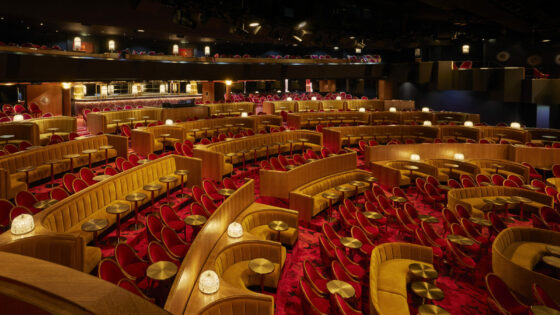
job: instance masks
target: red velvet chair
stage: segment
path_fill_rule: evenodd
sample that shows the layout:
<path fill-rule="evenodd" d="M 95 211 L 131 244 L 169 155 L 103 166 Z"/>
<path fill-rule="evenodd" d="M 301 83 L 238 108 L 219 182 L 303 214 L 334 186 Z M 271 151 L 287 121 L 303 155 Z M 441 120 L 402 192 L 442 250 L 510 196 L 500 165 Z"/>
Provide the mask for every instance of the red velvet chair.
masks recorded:
<path fill-rule="evenodd" d="M 444 254 L 442 248 L 436 244 L 431 243 L 428 239 L 426 234 L 425 233 L 422 228 L 420 228 L 415 230 L 415 235 L 417 240 L 420 245 L 431 247 L 433 255 L 436 257 L 438 262 L 441 262 L 441 260 L 444 256 Z"/>
<path fill-rule="evenodd" d="M 432 246 L 437 246 L 442 247 L 442 248 L 446 246 L 445 240 L 438 234 L 436 232 L 430 224 L 426 222 L 422 222 L 421 221 L 420 226 L 426 235 L 428 240 Z"/>
<path fill-rule="evenodd" d="M 560 304 L 553 300 L 547 292 L 537 284 L 533 282 L 532 289 L 532 294 L 535 302 L 541 305 L 544 305 L 555 310 L 560 311 Z"/>
<path fill-rule="evenodd" d="M 106 175 L 113 176 L 119 173 L 118 172 L 115 168 L 114 168 L 110 166 L 109 166 L 104 169 L 104 174 Z"/>
<path fill-rule="evenodd" d="M 507 176 L 507 180 L 510 180 L 514 182 L 520 187 L 524 185 L 525 183 L 523 179 L 517 175 L 513 174 L 511 174 Z"/>
<path fill-rule="evenodd" d="M 27 109 L 22 105 L 20 104 L 16 104 L 15 106 L 14 104 L 14 109 L 15 113 L 19 114 L 28 113 Z"/>
<path fill-rule="evenodd" d="M 512 180 L 507 179 L 503 181 L 503 186 L 507 187 L 518 188 L 519 188 L 519 185 L 515 182 Z"/>
<path fill-rule="evenodd" d="M 193 152 L 192 148 L 188 145 L 187 144 L 183 144 L 181 145 L 181 149 L 182 155 L 183 155 L 191 157 L 193 156 Z"/>
<path fill-rule="evenodd" d="M 52 145 L 64 142 L 64 139 L 59 135 L 55 134 L 50 136 L 50 141 L 49 139 L 48 145 Z"/>
<path fill-rule="evenodd" d="M 444 221 L 444 226 L 445 230 L 450 231 L 450 227 L 452 223 L 458 224 L 460 223 L 458 218 L 452 211 L 447 208 L 443 208 L 442 210 L 442 214 Z"/>
<path fill-rule="evenodd" d="M 560 177 L 560 164 L 554 164 L 552 167 L 552 172 L 554 177 Z"/>
<path fill-rule="evenodd" d="M 190 246 L 190 245 L 185 242 L 181 240 L 177 233 L 172 229 L 170 227 L 164 226 L 161 231 L 161 238 L 164 245 L 166 249 L 174 258 L 178 259 L 182 259 L 186 254 Z"/>
<path fill-rule="evenodd" d="M 10 212 L 15 206 L 8 200 L 4 199 L 0 199 L 0 229 L 2 229 L 7 228 L 10 224 Z"/>
<path fill-rule="evenodd" d="M 133 164 L 131 165 L 137 166 L 139 165 L 138 161 L 140 160 L 139 156 L 135 154 L 130 154 L 128 158 L 128 161 Z"/>
<path fill-rule="evenodd" d="M 473 275 L 476 268 L 476 264 L 474 260 L 469 256 L 456 247 L 454 243 L 453 243 L 448 240 L 445 240 L 450 258 L 454 264 L 451 264 L 451 274 L 453 274 L 454 269 L 458 269 L 464 273 L 471 276 Z"/>
<path fill-rule="evenodd" d="M 213 183 L 208 180 L 203 180 L 203 187 L 206 194 L 208 196 L 214 201 L 223 201 L 225 197 L 219 194 L 217 189 L 216 188 Z"/>
<path fill-rule="evenodd" d="M 335 248 L 323 235 L 319 235 L 319 245 L 322 259 L 324 264 L 326 265 L 330 264 L 330 262 L 336 258 L 335 255 Z"/>
<path fill-rule="evenodd" d="M 310 261 L 304 259 L 303 266 L 303 270 L 305 278 L 313 288 L 316 292 L 324 296 L 328 296 L 330 294 L 326 287 L 326 283 L 330 280 L 325 277 L 314 267 Z"/>
<path fill-rule="evenodd" d="M 72 182 L 72 189 L 74 192 L 78 192 L 90 186 L 83 180 L 79 178 L 75 178 Z"/>
<path fill-rule="evenodd" d="M 342 315 L 360 315 L 364 313 L 360 310 L 355 309 L 346 302 L 340 295 L 336 294 L 335 293 L 334 297 L 337 308 L 338 313 Z"/>
<path fill-rule="evenodd" d="M 343 249 L 338 248 L 334 250 L 336 258 L 340 263 L 345 271 L 353 278 L 361 282 L 367 274 L 367 270 L 358 263 L 356 263 L 349 259 L 346 255 Z"/>
<path fill-rule="evenodd" d="M 171 257 L 169 253 L 159 242 L 155 241 L 151 241 L 148 245 L 148 257 L 151 264 L 161 261 L 168 261 L 173 263 L 177 265 L 177 267 L 180 267 L 181 263 L 182 262 L 178 260 Z"/>
<path fill-rule="evenodd" d="M 96 184 L 98 182 L 93 180 L 93 177 L 95 177 L 95 175 L 91 169 L 84 167 L 79 170 L 79 172 L 80 178 L 90 185 Z"/>
<path fill-rule="evenodd" d="M 78 136 L 79 138 L 79 134 L 75 132 L 70 132 L 68 136 L 68 137 L 70 141 L 75 140 Z"/>
<path fill-rule="evenodd" d="M 532 314 L 529 307 L 521 302 L 516 296 L 512 293 L 507 285 L 500 277 L 493 273 L 490 273 L 486 275 L 485 279 L 487 290 L 492 298 L 497 304 L 508 312 L 513 315 Z"/>
<path fill-rule="evenodd" d="M 417 196 L 416 198 L 422 197 L 422 199 L 425 199 L 426 197 L 425 186 L 426 182 L 423 178 L 417 177 L 414 182 L 417 192 Z"/>
<path fill-rule="evenodd" d="M 31 145 L 33 144 L 28 141 L 23 141 L 19 144 L 18 149 L 19 151 L 23 151 L 27 148 L 31 146 L 33 146 Z"/>
<path fill-rule="evenodd" d="M 114 284 L 119 284 L 117 283 L 122 279 L 128 278 L 127 277 L 120 267 L 116 261 L 110 258 L 105 258 L 99 263 L 98 268 L 98 276 L 99 278 L 110 282 Z"/>
<path fill-rule="evenodd" d="M 69 196 L 68 192 L 62 188 L 56 187 L 58 188 L 53 188 L 50 192 L 50 197 L 51 199 L 55 199 L 59 201 L 64 199 Z"/>
<path fill-rule="evenodd" d="M 372 188 L 372 191 L 375 197 L 378 198 L 379 198 L 379 196 L 387 197 L 387 195 L 383 189 L 379 185 L 375 184 L 374 184 Z"/>
<path fill-rule="evenodd" d="M 462 180 L 461 178 L 461 183 L 464 188 L 478 187 L 477 186 L 472 180 L 473 179 L 467 178 L 463 178 Z"/>
<path fill-rule="evenodd" d="M 461 218 L 465 218 L 467 219 L 471 216 L 467 209 L 462 205 L 461 204 L 457 204 L 455 207 L 455 210 L 456 216 L 459 220 Z"/>
<path fill-rule="evenodd" d="M 160 219 L 160 218 L 153 214 L 149 214 L 146 218 L 146 225 L 148 241 L 150 242 L 152 241 L 156 241 L 161 242 L 161 229 L 163 228 L 163 224 Z"/>
<path fill-rule="evenodd" d="M 299 283 L 300 291 L 303 296 L 303 309 L 305 314 L 314 315 L 330 315 L 330 303 L 328 299 L 321 296 L 315 292 L 306 280 L 300 279 Z"/>
<path fill-rule="evenodd" d="M 339 204 L 339 211 L 342 223 L 343 223 L 344 228 L 348 229 L 352 227 L 353 226 L 358 224 L 356 219 L 353 214 L 349 212 L 345 205 L 341 204 L 340 206 Z"/>
<path fill-rule="evenodd" d="M 538 173 L 534 167 L 530 164 L 526 162 L 522 162 L 521 164 L 529 168 L 530 172 L 530 179 L 542 179 L 542 175 Z"/>
<path fill-rule="evenodd" d="M 203 189 L 199 186 L 197 185 L 193 185 L 191 189 L 192 194 L 195 201 L 201 204 L 202 204 L 202 197 L 205 193 Z"/>
<path fill-rule="evenodd" d="M 409 202 L 408 202 L 404 204 L 404 211 L 409 218 L 409 219 L 413 221 L 413 223 L 418 224 L 421 222 L 420 217 L 419 219 L 419 214 L 415 207 Z"/>
<path fill-rule="evenodd" d="M 203 206 L 208 212 L 213 213 L 218 207 L 208 196 L 204 195 L 201 198 L 202 204 Z"/>
<path fill-rule="evenodd" d="M 41 210 L 35 208 L 34 205 L 38 200 L 31 192 L 27 191 L 19 191 L 14 198 L 16 206 L 21 206 L 26 208 L 32 212 L 33 213 L 37 213 Z"/>
<path fill-rule="evenodd" d="M 547 186 L 544 182 L 538 179 L 534 179 L 531 181 L 531 185 L 538 188 L 537 191 L 538 192 L 545 193 L 545 190 Z"/>
<path fill-rule="evenodd" d="M 6 144 L 5 146 L 4 144 L 3 150 L 9 153 L 15 153 L 19 151 L 18 147 L 16 145 L 12 144 Z"/>
<path fill-rule="evenodd" d="M 488 217 L 492 224 L 492 229 L 496 235 L 500 233 L 503 230 L 507 228 L 507 226 L 501 219 L 501 218 L 494 213 L 490 212 L 489 214 L 488 212 Z"/>
<path fill-rule="evenodd" d="M 432 202 L 433 204 L 433 209 L 436 209 L 436 205 L 438 204 L 442 204 L 446 201 L 446 197 L 441 195 L 437 188 L 433 184 L 429 183 L 425 183 L 424 189 L 426 193 L 426 202 Z"/>
<path fill-rule="evenodd" d="M 137 287 L 135 283 L 128 279 L 124 278 L 119 281 L 117 285 L 122 288 L 130 292 L 139 296 L 152 303 L 155 303 L 155 299 L 147 296 Z"/>
<path fill-rule="evenodd" d="M 469 235 L 460 224 L 452 224 L 451 227 L 451 234 L 453 234 L 463 236 L 473 240 L 474 243 L 472 245 L 464 246 L 464 248 L 468 249 L 470 253 L 474 253 L 478 255 L 481 253 L 481 243 L 477 241 L 477 240 L 470 237 L 469 236 Z"/>
<path fill-rule="evenodd" d="M 18 216 L 22 214 L 26 214 L 33 215 L 33 214 L 30 210 L 23 206 L 16 206 L 12 208 L 9 213 L 9 219 L 10 223 Z"/>
<path fill-rule="evenodd" d="M 398 196 L 399 197 L 405 198 L 407 202 L 411 202 L 410 201 L 407 194 L 399 187 L 393 187 L 392 192 L 394 196 Z"/>
<path fill-rule="evenodd" d="M 121 157 L 117 157 L 115 160 L 115 165 L 117 169 L 117 170 L 122 171 L 123 171 L 123 163 L 127 161 L 125 159 Z"/>
<path fill-rule="evenodd" d="M 158 159 L 158 158 L 157 154 L 153 153 L 149 153 L 147 157 L 149 161 L 152 161 Z"/>
<path fill-rule="evenodd" d="M 124 161 L 122 164 L 123 171 L 124 171 L 134 168 L 134 165 L 129 161 Z"/>
<path fill-rule="evenodd" d="M 274 170 L 283 171 L 287 171 L 287 170 L 280 162 L 277 157 L 273 157 L 270 159 L 270 163 L 272 167 Z"/>
<path fill-rule="evenodd" d="M 201 215 L 207 217 L 205 218 L 209 218 L 211 215 L 203 206 L 196 202 L 192 202 L 190 206 L 190 213 L 193 215 Z"/>
<path fill-rule="evenodd" d="M 343 246 L 340 241 L 340 237 L 330 224 L 326 223 L 323 223 L 322 228 L 322 232 L 325 237 L 332 247 L 337 248 L 342 248 Z"/>
<path fill-rule="evenodd" d="M 396 211 L 396 215 L 397 221 L 399 224 L 398 228 L 399 230 L 399 235 L 401 231 L 403 235 L 404 235 L 404 237 L 409 239 L 413 237 L 414 236 L 414 232 L 418 226 L 415 222 L 411 220 L 403 209 L 397 207 Z"/>
<path fill-rule="evenodd" d="M 502 186 L 505 179 L 504 177 L 498 174 L 493 174 L 491 177 L 492 183 L 497 186 Z"/>
<path fill-rule="evenodd" d="M 237 190 L 238 188 L 235 184 L 233 180 L 231 178 L 227 177 L 223 179 L 223 184 L 226 189 L 230 189 Z"/>
<path fill-rule="evenodd" d="M 269 161 L 268 161 L 265 160 L 260 162 L 260 168 L 262 169 L 269 170 L 273 170 L 273 168 Z"/>
<path fill-rule="evenodd" d="M 531 222 L 533 227 L 543 229 L 550 230 L 550 227 L 537 215 L 533 213 L 531 213 Z"/>
<path fill-rule="evenodd" d="M 483 186 L 483 183 L 492 183 L 491 179 L 486 175 L 482 174 L 477 174 L 476 177 L 476 181 L 478 185 L 479 186 Z"/>
<path fill-rule="evenodd" d="M 173 208 L 172 208 L 168 205 L 162 205 L 160 208 L 160 216 L 162 220 L 163 223 L 167 226 L 171 228 L 176 232 L 178 232 L 182 230 L 185 230 L 186 225 L 182 219 L 177 215 Z"/>
<path fill-rule="evenodd" d="M 364 230 L 357 226 L 353 226 L 351 229 L 351 235 L 362 242 L 362 247 L 360 247 L 360 251 L 364 256 L 368 257 L 370 256 L 372 251 L 375 247 L 375 244 L 371 242 L 371 241 L 366 234 Z"/>
<path fill-rule="evenodd" d="M 129 125 L 125 124 L 124 124 L 120 126 L 121 135 L 126 137 L 130 139 L 131 135 L 131 129 Z"/>
<path fill-rule="evenodd" d="M 355 291 L 355 295 L 351 300 L 361 302 L 362 294 L 362 286 L 360 282 L 354 280 L 344 269 L 340 262 L 336 261 L 332 261 L 331 266 L 331 273 L 337 281 L 338 280 L 343 281 L 351 285 Z M 359 302 L 358 305 L 362 305 Z"/>
<path fill-rule="evenodd" d="M 119 266 L 125 275 L 130 279 L 135 281 L 142 278 L 146 277 L 146 270 L 150 264 L 148 262 L 140 258 L 130 245 L 123 243 L 118 243 L 115 247 L 114 252 L 115 252 L 114 256 Z"/>
<path fill-rule="evenodd" d="M 383 212 L 383 214 L 387 217 L 391 218 L 395 218 L 396 214 L 396 210 L 391 204 L 388 198 L 383 195 L 379 195 L 377 198 L 379 203 L 379 206 Z"/>
<path fill-rule="evenodd" d="M 539 215 L 542 220 L 543 220 L 550 230 L 556 231 L 560 232 L 560 216 L 553 208 L 546 206 L 544 206 L 539 209 Z"/>

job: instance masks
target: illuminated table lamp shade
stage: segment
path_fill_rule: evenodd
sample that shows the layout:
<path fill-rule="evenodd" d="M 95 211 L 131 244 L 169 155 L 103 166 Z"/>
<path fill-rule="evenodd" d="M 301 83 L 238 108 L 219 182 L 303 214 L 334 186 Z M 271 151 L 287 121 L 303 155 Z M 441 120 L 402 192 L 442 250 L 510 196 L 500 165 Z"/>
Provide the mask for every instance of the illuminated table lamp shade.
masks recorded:
<path fill-rule="evenodd" d="M 241 224 L 237 222 L 231 222 L 233 223 L 229 224 L 227 231 L 228 236 L 232 238 L 239 238 L 243 236 L 243 229 Z"/>
<path fill-rule="evenodd" d="M 24 119 L 23 115 L 19 114 L 18 114 L 13 117 L 13 121 L 23 121 Z"/>
<path fill-rule="evenodd" d="M 73 40 L 73 49 L 74 51 L 78 51 L 81 50 L 81 38 L 79 37 L 75 37 Z"/>
<path fill-rule="evenodd" d="M 410 160 L 413 161 L 419 161 L 420 159 L 420 155 L 418 154 L 411 154 L 410 156 Z"/>
<path fill-rule="evenodd" d="M 367 110 L 363 107 L 360 107 L 359 110 L 359 112 L 364 112 Z"/>
<path fill-rule="evenodd" d="M 462 160 L 460 161 L 464 160 L 464 154 L 460 153 L 455 153 L 454 155 L 454 159 L 457 160 Z"/>
<path fill-rule="evenodd" d="M 518 122 L 512 122 L 510 125 L 511 128 L 520 129 L 521 129 L 521 124 Z"/>
<path fill-rule="evenodd" d="M 341 96 L 338 96 L 337 95 L 336 100 L 341 100 L 342 99 Z"/>
<path fill-rule="evenodd" d="M 160 85 L 159 89 L 160 93 L 164 94 L 166 91 L 166 85 L 164 84 L 160 84 Z"/>
<path fill-rule="evenodd" d="M 71 88 L 72 84 L 73 83 L 67 82 L 62 82 L 61 84 L 63 89 L 67 90 Z"/>
<path fill-rule="evenodd" d="M 108 43 L 108 47 L 109 51 L 113 52 L 115 49 L 115 41 L 113 40 L 109 40 Z"/>
<path fill-rule="evenodd" d="M 395 112 L 398 110 L 394 107 L 390 107 L 389 110 L 389 112 Z"/>
<path fill-rule="evenodd" d="M 317 99 L 314 95 L 311 99 L 312 101 L 316 101 Z"/>
<path fill-rule="evenodd" d="M 241 115 L 241 117 L 248 117 L 248 113 L 246 112 L 242 112 Z"/>
<path fill-rule="evenodd" d="M 218 275 L 214 271 L 210 270 L 206 270 L 200 275 L 199 284 L 199 289 L 202 293 L 207 294 L 212 294 L 218 291 L 219 289 L 220 283 Z"/>
<path fill-rule="evenodd" d="M 210 54 L 210 48 L 209 46 L 205 46 L 204 49 L 204 54 L 205 56 L 209 56 Z"/>
<path fill-rule="evenodd" d="M 464 126 L 469 127 L 473 127 L 474 125 L 472 121 L 465 121 L 464 124 Z"/>
<path fill-rule="evenodd" d="M 28 214 L 22 214 L 18 216 L 12 221 L 11 228 L 11 233 L 15 235 L 20 235 L 28 233 L 34 230 L 34 220 L 32 216 Z"/>
<path fill-rule="evenodd" d="M 422 112 L 430 112 L 430 108 L 428 107 L 423 107 L 422 110 Z"/>
<path fill-rule="evenodd" d="M 108 89 L 107 85 L 101 85 L 100 88 L 100 96 L 105 97 L 108 95 Z"/>
<path fill-rule="evenodd" d="M 167 126 L 173 125 L 173 120 L 169 119 L 168 118 L 165 122 L 165 125 L 169 125 Z"/>
<path fill-rule="evenodd" d="M 292 98 L 291 97 L 287 97 L 286 101 L 287 100 L 288 101 L 292 101 Z"/>
<path fill-rule="evenodd" d="M 432 126 L 432 125 L 431 121 L 427 120 L 423 122 L 423 125 L 426 126 Z"/>
<path fill-rule="evenodd" d="M 225 82 L 226 86 L 231 86 L 232 85 L 232 81 L 230 80 L 226 80 Z"/>
<path fill-rule="evenodd" d="M 176 44 L 175 43 L 172 47 L 172 54 L 174 55 L 178 55 L 179 51 L 179 46 Z"/>

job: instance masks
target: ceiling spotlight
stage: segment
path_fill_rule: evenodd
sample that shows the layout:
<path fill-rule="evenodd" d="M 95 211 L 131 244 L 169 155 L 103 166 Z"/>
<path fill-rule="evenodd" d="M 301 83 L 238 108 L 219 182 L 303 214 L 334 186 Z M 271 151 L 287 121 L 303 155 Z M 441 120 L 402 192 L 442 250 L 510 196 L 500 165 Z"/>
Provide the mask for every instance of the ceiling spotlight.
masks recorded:
<path fill-rule="evenodd" d="M 137 32 L 142 33 L 146 31 L 143 29 L 138 29 Z"/>
<path fill-rule="evenodd" d="M 339 47 L 338 46 L 334 46 L 333 49 L 335 50 L 339 50 Z"/>
<path fill-rule="evenodd" d="M 253 22 L 248 25 L 251 27 L 256 27 L 260 25 L 259 22 Z"/>
<path fill-rule="evenodd" d="M 40 22 L 40 26 L 43 26 L 45 24 L 42 22 Z"/>
<path fill-rule="evenodd" d="M 356 39 L 355 38 L 355 36 L 350 36 L 349 38 L 352 40 Z"/>
<path fill-rule="evenodd" d="M 305 21 L 303 21 L 299 23 L 296 28 L 299 29 L 300 29 L 304 28 L 307 24 L 307 22 Z"/>
<path fill-rule="evenodd" d="M 292 35 L 293 38 L 300 42 L 302 42 L 302 38 L 296 35 Z"/>
<path fill-rule="evenodd" d="M 545 43 L 552 41 L 549 39 L 543 39 L 542 42 Z"/>

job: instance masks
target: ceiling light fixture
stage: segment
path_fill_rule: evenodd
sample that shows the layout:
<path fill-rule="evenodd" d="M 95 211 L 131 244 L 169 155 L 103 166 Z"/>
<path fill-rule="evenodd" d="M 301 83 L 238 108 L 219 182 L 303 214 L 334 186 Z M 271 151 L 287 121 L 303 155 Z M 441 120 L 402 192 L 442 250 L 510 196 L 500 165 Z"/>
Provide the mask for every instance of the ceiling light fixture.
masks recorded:
<path fill-rule="evenodd" d="M 252 27 L 256 27 L 260 25 L 259 22 L 253 22 L 248 24 L 250 25 L 248 26 Z"/>
<path fill-rule="evenodd" d="M 335 50 L 339 50 L 339 47 L 338 46 L 334 46 L 333 49 Z"/>
<path fill-rule="evenodd" d="M 143 29 L 138 29 L 137 32 L 142 33 L 146 31 Z"/>
<path fill-rule="evenodd" d="M 300 42 L 302 42 L 302 38 L 296 35 L 292 35 L 293 38 Z"/>
<path fill-rule="evenodd" d="M 542 42 L 545 43 L 552 41 L 549 39 L 543 39 Z"/>
<path fill-rule="evenodd" d="M 470 45 L 466 44 L 462 46 L 462 53 L 465 54 L 469 54 L 470 50 Z"/>
<path fill-rule="evenodd" d="M 305 21 L 303 21 L 299 23 L 296 28 L 299 29 L 300 29 L 304 28 L 307 24 L 307 22 Z"/>

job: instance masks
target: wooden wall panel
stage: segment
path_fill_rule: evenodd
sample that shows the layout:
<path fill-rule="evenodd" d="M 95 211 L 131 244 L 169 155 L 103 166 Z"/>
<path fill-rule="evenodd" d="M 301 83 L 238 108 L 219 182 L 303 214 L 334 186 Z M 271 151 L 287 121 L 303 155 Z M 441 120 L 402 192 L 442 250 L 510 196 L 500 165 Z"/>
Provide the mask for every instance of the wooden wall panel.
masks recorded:
<path fill-rule="evenodd" d="M 50 112 L 55 115 L 62 115 L 63 113 L 62 87 L 58 84 L 43 84 L 39 85 L 27 85 L 27 104 L 33 102 L 37 104 L 43 113 Z"/>

